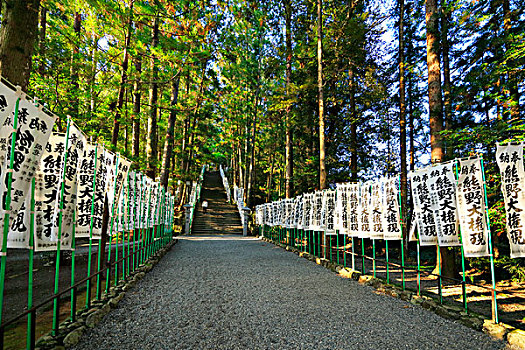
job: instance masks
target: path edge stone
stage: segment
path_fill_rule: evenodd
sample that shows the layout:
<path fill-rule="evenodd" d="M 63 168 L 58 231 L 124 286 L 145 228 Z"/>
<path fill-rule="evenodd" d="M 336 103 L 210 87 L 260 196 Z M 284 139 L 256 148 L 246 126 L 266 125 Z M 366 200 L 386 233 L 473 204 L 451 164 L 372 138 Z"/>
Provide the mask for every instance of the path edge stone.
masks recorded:
<path fill-rule="evenodd" d="M 477 331 L 483 332 L 496 339 L 505 341 L 508 349 L 516 350 L 521 349 L 525 350 L 525 330 L 517 329 L 510 325 L 500 322 L 496 325 L 492 320 L 471 312 L 467 313 L 460 307 L 439 304 L 436 299 L 425 295 L 419 295 L 415 292 L 401 288 L 391 284 L 387 284 L 384 280 L 368 275 L 362 275 L 360 272 L 344 266 L 299 250 L 290 246 L 272 241 L 264 236 L 258 236 L 261 240 L 278 246 L 299 256 L 331 270 L 343 278 L 348 278 L 356 281 L 361 284 L 373 287 L 377 292 L 406 301 L 424 308 L 442 317 L 462 324 Z"/>
<path fill-rule="evenodd" d="M 88 329 L 96 327 L 111 310 L 117 307 L 119 302 L 123 299 L 127 291 L 134 287 L 171 249 L 179 241 L 175 237 L 170 243 L 153 255 L 128 276 L 126 280 L 121 280 L 117 285 L 110 288 L 107 294 L 104 293 L 100 301 L 93 301 L 90 309 L 78 310 L 76 320 L 72 323 L 69 318 L 60 324 L 57 336 L 53 336 L 51 332 L 41 337 L 36 343 L 35 350 L 62 349 L 70 348 L 76 345 L 80 340 L 83 335 Z"/>

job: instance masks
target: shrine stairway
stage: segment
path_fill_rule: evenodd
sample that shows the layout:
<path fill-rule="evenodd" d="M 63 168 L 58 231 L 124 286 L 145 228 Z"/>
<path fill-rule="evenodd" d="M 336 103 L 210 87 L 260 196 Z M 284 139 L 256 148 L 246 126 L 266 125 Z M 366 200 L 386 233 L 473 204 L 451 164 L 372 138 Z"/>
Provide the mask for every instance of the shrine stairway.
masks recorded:
<path fill-rule="evenodd" d="M 242 235 L 242 226 L 240 217 L 236 206 L 227 202 L 226 195 L 219 172 L 205 172 L 203 186 L 201 192 L 201 202 L 197 204 L 194 214 L 194 219 L 192 227 L 192 234 L 237 234 Z M 204 200 L 208 201 L 208 208 L 206 213 L 203 212 L 201 204 Z"/>

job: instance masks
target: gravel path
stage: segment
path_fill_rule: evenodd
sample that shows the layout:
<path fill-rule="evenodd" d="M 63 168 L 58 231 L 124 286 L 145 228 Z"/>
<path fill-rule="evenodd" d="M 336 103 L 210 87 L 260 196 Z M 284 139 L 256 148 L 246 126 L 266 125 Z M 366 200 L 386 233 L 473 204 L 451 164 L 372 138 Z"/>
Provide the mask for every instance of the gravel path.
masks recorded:
<path fill-rule="evenodd" d="M 375 294 L 371 287 L 363 286 L 352 280 L 340 278 L 329 270 L 260 240 L 231 236 L 217 237 L 192 236 L 183 238 L 136 287 L 129 291 L 119 305 L 94 329 L 85 334 L 75 349 L 463 349 L 501 349 L 505 345 L 486 335 L 440 317 L 421 308 L 388 296 Z"/>

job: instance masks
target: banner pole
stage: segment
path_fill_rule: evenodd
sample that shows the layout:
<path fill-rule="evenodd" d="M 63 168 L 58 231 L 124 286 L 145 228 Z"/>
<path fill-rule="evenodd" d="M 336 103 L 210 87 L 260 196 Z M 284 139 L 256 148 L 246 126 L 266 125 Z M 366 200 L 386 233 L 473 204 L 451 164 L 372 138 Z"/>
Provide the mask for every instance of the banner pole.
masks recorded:
<path fill-rule="evenodd" d="M 91 211 L 90 221 L 89 236 L 88 260 L 87 273 L 88 278 L 91 274 L 91 268 L 92 248 L 93 236 L 92 238 L 93 233 L 94 215 L 94 206 L 96 190 L 96 176 L 98 153 L 98 142 L 95 146 L 95 153 L 94 166 L 92 186 Z M 87 283 L 86 292 L 86 309 L 89 308 L 91 299 L 91 279 L 88 279 L 86 283 Z"/>
<path fill-rule="evenodd" d="M 33 278 L 34 256 L 34 225 L 35 203 L 35 185 L 36 181 L 34 175 L 31 182 L 31 187 L 30 216 L 30 220 L 29 247 L 29 255 L 28 278 L 28 298 L 27 309 L 30 310 L 33 306 Z M 35 335 L 36 317 L 36 313 L 32 312 L 28 314 L 27 320 L 27 324 L 26 349 L 34 349 L 35 345 Z"/>
<path fill-rule="evenodd" d="M 58 216 L 58 221 L 57 244 L 55 274 L 54 292 L 55 296 L 53 302 L 53 335 L 58 335 L 59 317 L 59 298 L 57 295 L 59 291 L 59 276 L 61 248 L 62 231 L 62 224 L 64 200 L 65 182 L 65 177 L 66 173 L 65 169 L 67 165 L 68 150 L 70 122 L 70 118 L 68 116 L 67 120 L 67 124 L 65 146 L 63 162 L 63 170 L 61 182 L 60 195 L 60 200 Z"/>
<path fill-rule="evenodd" d="M 130 198 L 131 194 L 130 177 L 130 173 L 128 170 L 127 177 L 127 194 L 126 198 L 127 202 L 127 208 L 126 208 L 128 215 L 126 222 L 125 232 L 127 231 L 128 234 L 127 239 L 127 261 L 126 276 L 129 276 L 131 271 L 130 264 L 132 260 L 130 256 L 130 241 L 131 229 L 130 231 L 131 217 L 132 213 L 131 212 L 131 202 Z"/>
<path fill-rule="evenodd" d="M 107 260 L 108 264 L 111 264 L 111 257 L 112 243 L 113 229 L 114 217 L 115 213 L 116 191 L 118 171 L 119 156 L 120 155 L 116 154 L 115 176 L 113 192 L 113 198 L 112 209 L 110 215 L 111 215 L 110 226 L 110 231 L 108 236 L 109 240 L 109 245 L 108 256 Z M 111 269 L 109 269 L 106 275 L 106 284 L 105 289 L 106 295 L 109 291 L 110 285 L 110 280 L 111 276 L 110 275 Z M 116 262 L 118 259 L 118 235 L 117 233 L 116 250 Z M 118 274 L 118 264 L 115 264 L 115 276 L 119 275 Z M 108 203 L 109 205 L 109 200 Z M 116 281 L 115 284 L 116 286 Z"/>
<path fill-rule="evenodd" d="M 490 219 L 488 211 L 488 199 L 487 194 L 486 183 L 483 158 L 480 159 L 481 164 L 481 168 L 483 184 L 484 193 L 485 201 L 485 212 L 487 224 L 488 236 L 488 241 L 489 255 L 491 268 L 492 290 L 492 318 L 495 324 L 499 323 L 498 316 L 497 296 L 495 278 L 494 258 L 491 233 Z"/>
<path fill-rule="evenodd" d="M 462 228 L 458 226 L 459 235 L 460 243 L 461 258 L 462 266 L 462 289 L 463 305 L 466 313 L 467 312 L 468 313 L 467 297 L 466 290 L 466 279 L 465 264 L 465 260 L 463 246 L 462 242 L 463 240 L 461 229 Z M 456 159 L 455 163 L 455 167 L 456 183 L 459 179 L 459 175 L 458 162 Z"/>
<path fill-rule="evenodd" d="M 375 239 L 372 239 L 373 247 L 373 277 L 376 278 L 376 244 Z"/>
<path fill-rule="evenodd" d="M 389 269 L 389 249 L 388 240 L 385 240 L 385 244 L 386 262 L 386 276 L 387 284 L 391 283 L 390 282 Z"/>
<path fill-rule="evenodd" d="M 73 224 L 72 229 L 71 256 L 72 261 L 71 262 L 71 287 L 73 287 L 75 283 L 75 272 L 76 238 L 75 236 L 76 232 L 76 210 L 73 210 Z M 70 319 L 73 323 L 75 320 L 77 293 L 76 288 L 72 288 L 70 298 Z"/>
<path fill-rule="evenodd" d="M 401 198 L 401 180 L 399 175 L 398 188 L 398 196 L 400 216 L 401 236 L 401 240 L 400 244 L 401 248 L 401 259 L 402 281 L 402 290 L 405 290 L 406 285 L 405 284 L 405 280 L 404 249 L 404 237 L 403 233 L 405 229 L 405 224 L 404 226 L 405 219 L 402 214 L 403 214 L 402 205 L 403 204 Z"/>
<path fill-rule="evenodd" d="M 18 113 L 20 98 L 19 96 L 15 102 L 13 122 L 13 132 L 11 138 L 11 144 L 9 166 L 9 170 L 6 175 L 7 177 L 7 181 L 5 205 L 3 228 L 2 245 L 0 262 L 0 323 L 2 322 L 4 294 L 5 279 L 7 255 L 7 242 L 8 238 L 11 204 L 12 173 L 14 165 L 14 158 L 18 124 Z M 20 89 L 16 91 L 20 94 Z"/>
<path fill-rule="evenodd" d="M 352 268 L 355 272 L 355 253 L 354 242 L 354 238 L 355 237 L 351 236 L 351 243 L 352 255 L 351 253 L 352 257 Z"/>
<path fill-rule="evenodd" d="M 364 238 L 361 238 L 361 242 L 362 258 L 362 273 L 365 274 L 366 274 L 365 263 L 365 253 Z"/>
<path fill-rule="evenodd" d="M 343 264 L 345 268 L 347 266 L 346 255 L 346 250 L 347 252 L 346 245 L 346 234 L 344 234 L 343 237 Z"/>
<path fill-rule="evenodd" d="M 418 294 L 416 295 L 420 296 L 421 294 L 421 278 L 420 259 L 420 246 L 419 233 L 418 231 L 417 250 L 417 284 Z"/>

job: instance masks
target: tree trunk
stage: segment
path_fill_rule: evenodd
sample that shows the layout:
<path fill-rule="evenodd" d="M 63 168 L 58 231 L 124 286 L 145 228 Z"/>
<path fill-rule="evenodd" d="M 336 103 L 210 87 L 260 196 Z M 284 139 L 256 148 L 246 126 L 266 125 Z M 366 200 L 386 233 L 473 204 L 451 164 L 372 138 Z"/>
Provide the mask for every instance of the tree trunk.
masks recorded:
<path fill-rule="evenodd" d="M 358 175 L 358 163 L 357 144 L 357 113 L 356 115 L 355 82 L 353 64 L 352 62 L 349 71 L 349 83 L 350 115 L 351 119 L 350 130 L 350 150 L 351 156 L 350 161 L 351 181 L 357 181 Z"/>
<path fill-rule="evenodd" d="M 439 13 L 437 4 L 437 0 L 426 0 L 427 57 L 428 75 L 429 118 L 430 125 L 431 159 L 432 163 L 440 163 L 443 159 L 443 149 L 442 138 L 440 133 L 443 129 L 443 109 L 441 88 L 440 45 L 439 20 Z M 441 255 L 441 274 L 446 277 L 454 278 L 456 269 L 453 251 L 443 248 L 437 247 L 437 253 Z M 433 272 L 437 272 L 438 266 Z"/>
<path fill-rule="evenodd" d="M 131 2 L 129 13 L 127 33 L 126 32 L 125 42 L 122 65 L 122 72 L 115 115 L 114 118 L 114 125 L 112 134 L 112 138 L 111 142 L 113 146 L 117 146 L 119 132 L 120 126 L 120 118 L 124 100 L 124 95 L 127 88 L 127 82 L 128 60 L 128 52 L 130 44 L 132 28 L 133 14 L 133 2 Z"/>
<path fill-rule="evenodd" d="M 151 77 L 149 97 L 150 112 L 148 120 L 147 131 L 148 132 L 146 148 L 147 162 L 147 167 L 146 174 L 153 179 L 154 179 L 156 175 L 157 153 L 157 114 L 158 110 L 157 106 L 158 94 L 158 86 L 157 77 L 156 58 L 153 53 L 150 64 L 151 72 Z M 156 16 L 153 24 L 151 48 L 158 46 L 159 28 L 159 21 L 158 16 Z"/>
<path fill-rule="evenodd" d="M 509 71 L 507 79 L 508 79 L 508 86 L 510 102 L 510 113 L 512 118 L 519 117 L 520 109 L 519 101 L 520 97 L 518 83 L 515 70 L 512 67 Z M 514 40 L 511 32 L 512 22 L 516 20 L 511 17 L 510 4 L 509 0 L 502 0 L 502 4 L 504 19 L 504 28 L 505 38 L 507 38 L 507 42 L 505 44 L 505 49 L 506 53 L 510 50 L 513 39 Z"/>
<path fill-rule="evenodd" d="M 40 14 L 40 21 L 39 44 L 38 42 L 39 50 L 39 60 L 38 71 L 40 76 L 44 77 L 46 68 L 45 58 L 46 42 L 47 17 L 47 9 L 41 5 Z"/>
<path fill-rule="evenodd" d="M 406 217 L 407 195 L 407 181 L 406 130 L 406 110 L 405 87 L 405 73 L 404 42 L 404 4 L 405 0 L 399 0 L 399 47 L 398 52 L 399 60 L 399 115 L 400 137 L 400 157 L 401 203 L 401 220 L 405 229 L 404 235 L 404 239 L 406 239 L 408 232 L 406 229 Z"/>
<path fill-rule="evenodd" d="M 450 46 L 448 38 L 448 31 L 450 20 L 451 15 L 450 10 L 442 6 L 442 14 L 441 18 L 442 28 L 442 46 L 443 68 L 443 76 L 444 80 L 443 84 L 444 100 L 444 125 L 446 130 L 450 130 L 452 122 L 451 86 L 450 64 L 450 60 L 449 56 Z M 451 154 L 449 154 L 449 159 L 451 159 Z M 447 153 L 450 153 L 450 150 L 447 150 Z"/>
<path fill-rule="evenodd" d="M 2 25 L 0 29 L 0 75 L 15 85 L 19 85 L 23 91 L 27 91 L 30 75 L 32 68 L 32 58 L 35 40 L 37 40 L 38 30 L 38 15 L 40 4 L 40 0 L 18 0 L 16 1 L 4 1 L 4 7 Z"/>
<path fill-rule="evenodd" d="M 140 152 L 140 123 L 141 101 L 141 83 L 142 61 L 140 55 L 136 59 L 134 64 L 136 71 L 136 78 L 134 83 L 133 92 L 133 150 L 133 156 L 138 159 Z"/>
<path fill-rule="evenodd" d="M 317 43 L 318 78 L 318 95 L 319 125 L 319 157 L 320 161 L 319 174 L 319 185 L 321 190 L 326 188 L 326 177 L 325 154 L 325 131 L 324 108 L 323 83 L 322 64 L 322 0 L 318 0 L 317 3 Z"/>
<path fill-rule="evenodd" d="M 169 115 L 165 142 L 164 147 L 163 157 L 162 164 L 161 183 L 167 191 L 170 170 L 170 163 L 172 154 L 174 139 L 174 135 L 176 119 L 177 114 L 176 111 L 176 107 L 178 100 L 179 87 L 180 79 L 180 74 L 172 83 L 172 98 L 170 103 L 171 109 Z"/>
<path fill-rule="evenodd" d="M 70 105 L 71 109 L 70 114 L 76 117 L 79 115 L 79 102 L 80 98 L 79 77 L 79 70 L 80 62 L 79 55 L 80 37 L 81 25 L 82 21 L 81 14 L 77 12 L 74 16 L 74 21 L 73 26 L 75 37 L 73 44 L 71 59 L 70 64 L 70 74 L 71 88 Z"/>
<path fill-rule="evenodd" d="M 285 16 L 285 26 L 286 32 L 285 36 L 286 46 L 286 100 L 287 98 L 285 124 L 286 122 L 286 150 L 285 159 L 286 175 L 285 194 L 286 198 L 291 198 L 293 194 L 293 132 L 291 122 L 291 82 L 292 60 L 292 49 L 291 26 L 291 21 L 292 11 L 291 0 L 284 0 Z"/>

